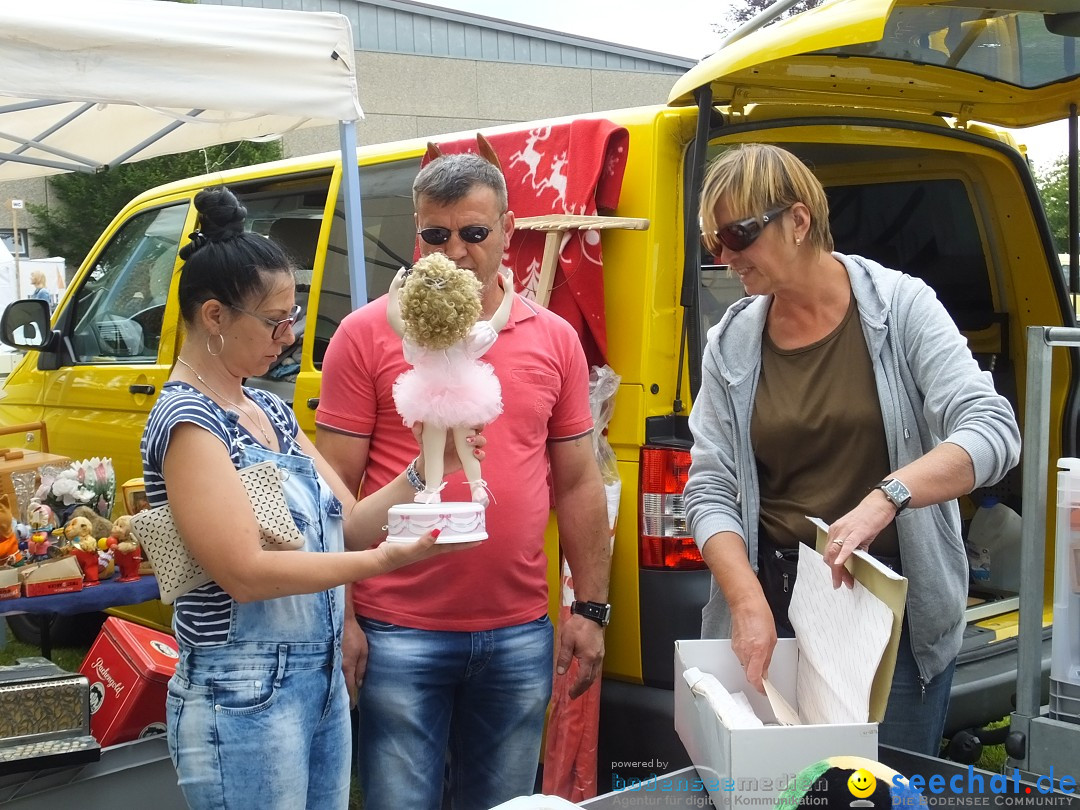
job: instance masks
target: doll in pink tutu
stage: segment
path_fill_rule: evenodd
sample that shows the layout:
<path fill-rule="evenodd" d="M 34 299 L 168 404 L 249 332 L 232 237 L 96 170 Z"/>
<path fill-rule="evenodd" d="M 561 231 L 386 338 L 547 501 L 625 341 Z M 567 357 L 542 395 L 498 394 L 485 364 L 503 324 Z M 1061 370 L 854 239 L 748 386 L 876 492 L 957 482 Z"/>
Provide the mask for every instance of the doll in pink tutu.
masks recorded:
<path fill-rule="evenodd" d="M 471 271 L 462 269 L 442 253 L 433 253 L 418 260 L 411 270 L 401 269 L 389 289 L 388 321 L 403 340 L 404 357 L 413 368 L 400 375 L 393 385 L 393 398 L 406 426 L 422 423 L 421 439 L 424 451 L 426 487 L 413 498 L 417 503 L 439 503 L 443 486 L 443 457 L 447 436 L 451 434 L 470 488 L 472 501 L 485 506 L 490 502 L 486 482 L 482 479 L 480 464 L 466 440 L 474 428 L 488 424 L 502 412 L 501 385 L 491 366 L 479 360 L 495 342 L 498 333 L 507 323 L 514 294 L 512 283 L 500 275 L 504 290 L 502 302 L 490 321 L 478 320 L 481 313 L 480 282 Z"/>

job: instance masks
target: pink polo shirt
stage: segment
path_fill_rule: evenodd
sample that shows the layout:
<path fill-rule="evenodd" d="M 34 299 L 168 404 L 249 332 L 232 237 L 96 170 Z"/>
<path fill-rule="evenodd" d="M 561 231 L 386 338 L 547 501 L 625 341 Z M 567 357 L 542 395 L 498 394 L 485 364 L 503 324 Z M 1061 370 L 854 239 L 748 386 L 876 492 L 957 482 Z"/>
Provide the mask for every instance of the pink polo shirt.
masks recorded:
<path fill-rule="evenodd" d="M 360 582 L 353 590 L 356 613 L 368 618 L 419 629 L 469 632 L 510 626 L 535 620 L 547 612 L 546 562 L 542 540 L 551 505 L 546 442 L 576 438 L 592 430 L 586 361 L 575 332 L 565 321 L 533 302 L 517 298 L 509 321 L 482 360 L 493 365 L 501 383 L 504 412 L 485 429 L 487 457 L 481 470 L 494 498 L 486 513 L 488 539 L 472 550 L 442 556 Z M 395 379 L 410 367 L 403 358 L 401 341 L 386 320 L 387 297 L 383 297 L 346 316 L 333 337 L 324 360 L 317 424 L 331 430 L 371 438 L 370 453 L 360 495 L 371 493 L 397 476 L 418 453 L 417 442 L 395 409 L 390 389 Z M 470 500 L 462 472 L 449 476 L 442 500 Z"/>

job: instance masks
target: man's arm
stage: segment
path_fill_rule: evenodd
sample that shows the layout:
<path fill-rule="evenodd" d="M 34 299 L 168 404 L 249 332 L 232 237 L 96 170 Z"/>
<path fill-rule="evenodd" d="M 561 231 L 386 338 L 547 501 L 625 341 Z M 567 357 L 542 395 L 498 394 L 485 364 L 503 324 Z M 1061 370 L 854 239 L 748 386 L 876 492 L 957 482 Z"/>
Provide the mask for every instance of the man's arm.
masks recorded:
<path fill-rule="evenodd" d="M 341 478 L 350 491 L 359 499 L 359 490 L 368 458 L 370 438 L 356 436 L 335 431 L 316 425 L 316 447 Z M 342 642 L 342 670 L 352 706 L 356 704 L 358 689 L 362 683 L 366 667 L 368 652 L 366 637 L 354 618 L 352 591 L 353 586 L 346 586 L 345 601 L 345 617 Z"/>
<path fill-rule="evenodd" d="M 592 444 L 591 433 L 577 438 L 563 441 L 551 441 L 548 445 L 560 542 L 573 575 L 575 598 L 580 601 L 607 602 L 610 570 L 610 535 L 604 486 Z M 601 674 L 604 651 L 603 628 L 593 621 L 580 615 L 571 615 L 560 629 L 556 666 L 559 674 L 565 673 L 573 656 L 579 663 L 578 678 L 571 687 L 570 697 L 578 697 Z"/>
<path fill-rule="evenodd" d="M 347 434 L 317 425 L 315 442 L 318 450 L 339 476 L 353 495 L 359 499 L 359 489 L 367 463 L 370 446 L 370 437 Z"/>

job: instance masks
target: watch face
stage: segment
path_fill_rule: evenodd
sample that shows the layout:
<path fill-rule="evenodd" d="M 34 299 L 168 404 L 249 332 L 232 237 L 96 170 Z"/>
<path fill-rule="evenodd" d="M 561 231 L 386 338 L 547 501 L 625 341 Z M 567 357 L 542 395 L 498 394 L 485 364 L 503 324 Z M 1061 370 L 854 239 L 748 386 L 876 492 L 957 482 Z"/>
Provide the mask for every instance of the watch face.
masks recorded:
<path fill-rule="evenodd" d="M 895 479 L 891 479 L 883 484 L 881 488 L 890 500 L 899 508 L 904 507 L 911 498 L 911 494 L 904 484 Z"/>

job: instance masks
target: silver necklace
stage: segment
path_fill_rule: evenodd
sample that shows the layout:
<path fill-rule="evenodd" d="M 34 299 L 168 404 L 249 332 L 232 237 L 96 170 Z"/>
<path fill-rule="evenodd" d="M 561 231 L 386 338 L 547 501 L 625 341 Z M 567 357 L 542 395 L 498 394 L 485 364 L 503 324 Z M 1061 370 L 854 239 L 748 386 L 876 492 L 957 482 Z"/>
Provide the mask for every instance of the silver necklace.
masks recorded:
<path fill-rule="evenodd" d="M 270 436 L 265 429 L 261 421 L 255 417 L 252 413 L 242 406 L 219 393 L 205 380 L 193 366 L 178 355 L 177 360 L 189 369 L 195 376 L 214 396 L 237 409 L 246 415 L 257 426 L 263 437 L 267 446 L 272 448 L 274 443 Z"/>

